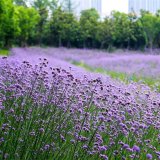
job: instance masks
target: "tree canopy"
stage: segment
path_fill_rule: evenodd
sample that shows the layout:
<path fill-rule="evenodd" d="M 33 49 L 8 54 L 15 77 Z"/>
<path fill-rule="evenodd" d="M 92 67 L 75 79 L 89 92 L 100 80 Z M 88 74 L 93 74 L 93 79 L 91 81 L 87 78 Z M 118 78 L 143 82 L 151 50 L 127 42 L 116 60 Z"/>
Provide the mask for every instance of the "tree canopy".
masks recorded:
<path fill-rule="evenodd" d="M 131 13 L 127 14 L 115 11 L 112 12 L 111 16 L 105 17 L 102 21 L 97 11 L 93 8 L 85 10 L 83 10 L 79 16 L 75 15 L 74 11 L 78 6 L 70 0 L 64 0 L 59 2 L 59 0 L 34 0 L 30 1 L 22 0 L 0 0 L 0 47 L 8 48 L 14 45 L 22 46 L 31 45 L 46 45 L 57 46 L 74 47 L 97 48 L 109 49 L 113 47 L 121 48 L 134 49 L 145 49 L 150 48 L 151 50 L 156 47 L 160 47 L 160 10 L 155 14 L 142 10 L 140 16 L 136 16 L 135 13 Z"/>

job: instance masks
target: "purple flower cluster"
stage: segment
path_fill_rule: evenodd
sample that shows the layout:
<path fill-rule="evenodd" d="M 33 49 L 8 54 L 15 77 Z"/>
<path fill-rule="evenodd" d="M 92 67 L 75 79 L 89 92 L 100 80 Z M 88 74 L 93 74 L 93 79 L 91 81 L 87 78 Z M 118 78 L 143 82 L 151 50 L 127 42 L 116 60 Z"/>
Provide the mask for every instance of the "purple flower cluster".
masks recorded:
<path fill-rule="evenodd" d="M 121 72 L 133 75 L 134 74 L 138 76 L 150 77 L 159 78 L 160 74 L 159 69 L 160 71 L 160 55 L 150 55 L 146 53 L 138 52 L 130 52 L 132 51 L 114 53 L 110 54 L 102 51 L 83 49 L 72 49 L 60 48 L 62 49 L 56 48 L 49 48 L 45 49 L 39 48 L 28 48 L 24 50 L 24 49 L 19 48 L 15 48 L 11 51 L 15 54 L 23 58 L 25 58 L 24 54 L 25 55 L 26 55 L 28 59 L 28 54 L 32 56 L 31 57 L 38 55 L 43 57 L 45 52 L 45 56 L 47 56 L 51 58 L 53 57 L 57 59 L 58 63 L 55 64 L 57 64 L 62 60 L 72 61 L 83 62 L 93 67 L 100 67 L 110 71 Z"/>
<path fill-rule="evenodd" d="M 73 159 L 77 158 L 82 160 L 89 159 L 93 160 L 102 159 L 147 159 L 158 159 L 160 150 L 159 146 L 160 138 L 160 96 L 158 93 L 151 91 L 149 87 L 143 85 L 135 84 L 125 85 L 102 76 L 94 75 L 90 75 L 83 71 L 75 72 L 67 67 L 65 68 L 66 63 L 61 62 L 61 68 L 56 66 L 50 66 L 47 59 L 41 59 L 39 64 L 24 61 L 23 63 L 14 61 L 11 57 L 9 60 L 5 59 L 0 59 L 0 115 L 1 119 L 0 124 L 0 159 L 15 159 L 15 157 L 22 159 Z"/>
<path fill-rule="evenodd" d="M 85 65 L 87 65 L 94 70 L 99 72 L 99 68 L 101 73 L 101 71 L 102 71 L 106 73 L 110 73 L 111 76 L 115 74 L 119 74 L 117 75 L 121 76 L 116 78 L 122 79 L 127 82 L 135 81 L 139 81 L 140 83 L 144 83 L 148 85 L 156 90 L 160 90 L 160 84 L 159 80 L 160 74 L 159 69 L 160 71 L 160 55 L 150 55 L 146 53 L 145 54 L 141 52 L 123 51 L 119 51 L 115 53 L 110 54 L 106 52 L 97 50 L 81 49 L 77 49 L 55 48 L 47 48 L 45 49 L 34 47 L 30 48 L 13 48 L 12 51 L 12 58 L 16 60 L 18 56 L 19 58 L 17 59 L 23 59 L 35 64 L 36 63 L 39 56 L 47 58 L 49 60 L 49 64 L 52 64 L 57 67 L 64 67 L 65 64 L 65 69 L 72 67 L 72 70 L 74 70 L 74 74 L 80 75 L 80 74 L 83 69 L 70 64 L 70 62 L 74 63 L 75 62 L 79 65 L 85 67 Z"/>

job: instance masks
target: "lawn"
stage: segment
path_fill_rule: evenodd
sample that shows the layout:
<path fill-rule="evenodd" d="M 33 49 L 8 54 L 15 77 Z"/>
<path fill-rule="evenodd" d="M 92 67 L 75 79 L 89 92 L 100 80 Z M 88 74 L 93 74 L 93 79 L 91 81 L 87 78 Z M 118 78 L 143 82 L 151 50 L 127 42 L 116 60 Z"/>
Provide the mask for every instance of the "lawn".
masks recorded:
<path fill-rule="evenodd" d="M 9 54 L 9 50 L 4 49 L 0 49 L 0 56 L 8 56 Z"/>

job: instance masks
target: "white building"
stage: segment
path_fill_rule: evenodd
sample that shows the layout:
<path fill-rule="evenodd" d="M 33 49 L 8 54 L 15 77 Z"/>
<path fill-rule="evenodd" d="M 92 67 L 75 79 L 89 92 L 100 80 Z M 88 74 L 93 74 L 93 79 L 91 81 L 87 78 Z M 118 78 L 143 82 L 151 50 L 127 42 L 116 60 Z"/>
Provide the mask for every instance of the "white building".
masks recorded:
<path fill-rule="evenodd" d="M 76 7 L 75 8 L 75 12 L 79 17 L 81 12 L 83 10 L 94 8 L 97 10 L 101 18 L 102 14 L 102 0 L 73 0 L 73 4 L 74 2 Z"/>
<path fill-rule="evenodd" d="M 156 13 L 156 11 L 160 9 L 160 0 L 129 0 L 129 12 L 134 12 L 138 15 L 140 14 L 140 10 L 144 10 L 148 11 L 152 13 Z"/>
<path fill-rule="evenodd" d="M 128 0 L 102 0 L 102 16 L 100 17 L 105 18 L 106 16 L 110 16 L 111 12 L 113 11 L 117 11 L 125 13 L 128 13 Z"/>
<path fill-rule="evenodd" d="M 80 17 L 80 14 L 82 10 L 90 9 L 91 8 L 95 8 L 98 12 L 101 18 L 102 19 L 111 14 L 111 11 L 115 10 L 118 11 L 126 13 L 128 13 L 128 2 L 129 0 L 71 0 L 72 4 L 72 8 L 74 9 L 74 13 L 79 17 Z M 64 0 L 60 0 L 58 1 L 62 3 L 60 4 L 63 4 Z M 133 2 L 137 0 L 132 0 L 131 1 L 131 2 L 134 1 Z M 142 0 L 138 0 L 136 1 L 140 1 Z M 151 0 L 149 1 L 153 1 L 155 0 Z"/>
<path fill-rule="evenodd" d="M 92 0 L 91 3 L 91 8 L 95 8 L 98 12 L 101 18 L 102 16 L 102 0 Z"/>
<path fill-rule="evenodd" d="M 79 17 L 81 13 L 82 9 L 83 10 L 94 8 L 97 10 L 101 18 L 102 14 L 102 0 L 71 0 L 72 6 L 73 9 L 75 14 Z M 64 1 L 62 0 L 60 0 L 60 1 L 62 5 Z"/>

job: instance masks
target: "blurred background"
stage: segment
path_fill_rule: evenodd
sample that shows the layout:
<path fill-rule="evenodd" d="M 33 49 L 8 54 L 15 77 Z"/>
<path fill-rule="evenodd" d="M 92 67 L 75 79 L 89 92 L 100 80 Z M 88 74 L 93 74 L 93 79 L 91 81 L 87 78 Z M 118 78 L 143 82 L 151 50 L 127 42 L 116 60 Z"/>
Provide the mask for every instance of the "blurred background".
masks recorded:
<path fill-rule="evenodd" d="M 109 52 L 118 49 L 138 50 L 145 51 L 159 48 L 160 44 L 160 0 L 111 0 L 71 0 L 1 0 L 0 3 L 0 48 L 8 49 L 14 46 L 26 47 L 27 46 L 49 46 L 58 47 L 79 48 L 102 49 L 108 50 Z"/>

